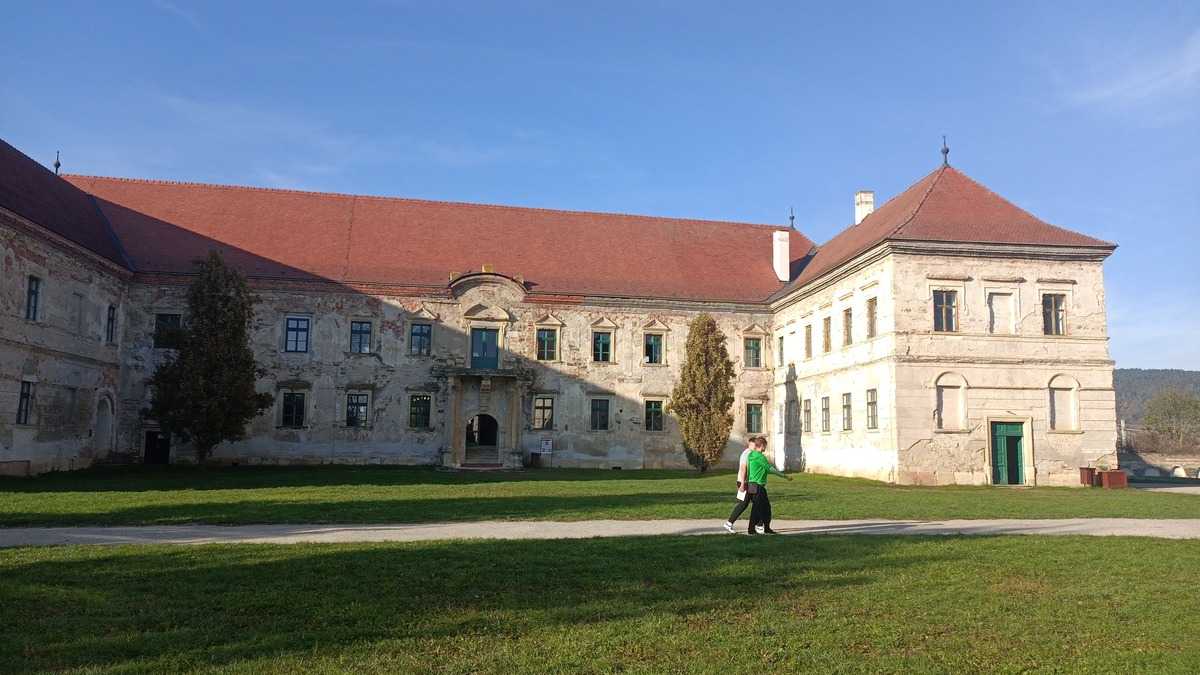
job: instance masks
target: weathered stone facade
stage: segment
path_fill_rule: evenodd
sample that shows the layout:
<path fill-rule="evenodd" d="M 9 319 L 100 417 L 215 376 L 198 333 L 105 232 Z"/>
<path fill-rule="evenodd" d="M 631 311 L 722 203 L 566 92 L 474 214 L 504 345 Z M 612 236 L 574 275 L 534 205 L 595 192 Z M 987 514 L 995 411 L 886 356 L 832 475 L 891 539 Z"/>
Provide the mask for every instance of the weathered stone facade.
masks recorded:
<path fill-rule="evenodd" d="M 252 422 L 247 441 L 217 447 L 213 456 L 217 461 L 248 463 L 315 463 L 468 464 L 465 424 L 480 413 L 492 416 L 499 424 L 495 458 L 486 462 L 518 467 L 549 443 L 551 465 L 602 468 L 680 468 L 688 466 L 675 423 L 665 415 L 663 431 L 645 431 L 645 401 L 668 402 L 683 358 L 688 323 L 703 310 L 714 316 L 727 336 L 729 352 L 737 365 L 735 429 L 727 454 L 735 459 L 746 438 L 745 402 L 767 404 L 771 372 L 765 359 L 758 368 L 743 366 L 744 338 L 758 339 L 764 350 L 771 317 L 763 308 L 641 301 L 636 303 L 589 299 L 548 302 L 528 295 L 520 284 L 501 275 L 480 273 L 456 279 L 442 294 L 392 295 L 383 290 L 296 284 L 287 289 L 259 285 L 253 343 L 257 361 L 269 372 L 260 387 L 276 395 L 276 409 Z M 134 284 L 126 326 L 121 399 L 136 411 L 148 404 L 145 382 L 166 350 L 154 348 L 155 314 L 184 312 L 183 286 Z M 468 336 L 475 327 L 495 328 L 500 338 L 496 368 L 473 365 Z M 311 337 L 307 352 L 290 353 L 283 349 L 287 317 L 311 318 Z M 307 414 L 301 429 L 282 426 L 282 395 L 284 391 L 306 393 Z M 368 394 L 370 423 L 364 427 L 346 427 L 346 395 L 354 391 Z M 409 423 L 413 395 L 432 396 L 430 427 L 416 429 Z M 643 337 L 647 332 L 663 335 L 663 364 L 643 364 Z M 351 352 L 351 321 L 371 323 L 370 353 Z M 555 331 L 557 349 L 553 359 L 538 360 L 535 336 L 538 329 Z M 415 354 L 410 343 L 414 323 L 432 328 L 431 354 Z M 552 428 L 534 429 L 534 397 L 553 400 Z M 590 400 L 609 400 L 609 429 L 591 431 Z M 147 425 L 129 417 L 122 426 L 124 447 L 135 447 Z M 610 361 L 593 360 L 592 332 L 610 333 Z M 175 461 L 190 461 L 187 447 L 173 449 Z"/>
<path fill-rule="evenodd" d="M 824 282 L 776 303 L 776 340 L 784 338 L 784 359 L 776 367 L 774 404 L 775 442 L 786 446 L 790 463 L 810 470 L 913 484 L 988 484 L 994 482 L 993 423 L 1021 424 L 1021 483 L 1078 485 L 1078 466 L 1117 465 L 1112 362 L 1108 355 L 1101 260 L 1093 252 L 977 247 L 908 247 L 885 246 L 869 252 Z M 957 327 L 937 332 L 933 322 L 935 289 L 956 292 Z M 1064 335 L 1044 335 L 1042 295 L 1066 296 Z M 868 301 L 875 303 L 873 335 L 868 335 Z M 843 420 L 843 395 L 849 395 L 850 422 Z M 1052 398 L 1064 406 L 1051 424 Z M 812 330 L 811 356 L 805 348 L 805 332 Z M 844 333 L 847 309 L 850 313 L 851 339 Z M 825 351 L 825 321 L 830 325 L 829 350 Z M 874 396 L 875 411 L 867 411 L 868 396 Z"/>
<path fill-rule="evenodd" d="M 1101 264 L 1114 246 L 1040 222 L 945 165 L 872 215 L 873 197 L 860 193 L 855 225 L 820 248 L 788 228 L 273 191 L 76 177 L 89 190 L 105 190 L 102 201 L 25 161 L 28 184 L 66 190 L 74 215 L 0 184 L 0 198 L 55 218 L 55 230 L 0 207 L 3 292 L 0 300 L 0 472 L 22 474 L 83 467 L 97 460 L 190 462 L 191 448 L 169 439 L 141 412 L 149 405 L 148 379 L 169 352 L 154 340 L 160 315 L 185 315 L 186 258 L 218 247 L 245 272 L 260 299 L 250 340 L 265 374 L 258 387 L 275 395 L 274 407 L 251 422 L 246 440 L 216 447 L 214 461 L 247 464 L 350 463 L 517 467 L 537 458 L 549 466 L 634 469 L 688 467 L 677 425 L 666 411 L 683 359 L 689 322 L 703 311 L 716 318 L 736 367 L 734 430 L 725 454 L 731 464 L 749 435 L 766 434 L 777 466 L 909 484 L 1077 484 L 1079 466 L 1115 465 L 1116 426 Z M 539 281 L 493 272 L 490 264 L 455 272 L 457 249 L 425 251 L 431 218 L 448 227 L 488 221 L 465 237 L 492 236 L 498 227 L 521 228 L 531 242 L 505 260 L 509 269 L 540 269 Z M 578 240 L 608 222 L 649 249 L 614 282 L 604 275 L 628 262 L 617 244 L 597 239 L 575 255 L 606 255 L 577 281 L 537 243 L 547 224 L 567 223 Z M 280 249 L 238 225 L 276 216 L 276 209 L 291 209 L 279 228 L 304 218 L 335 256 L 314 255 L 311 245 Z M 370 246 L 352 245 L 351 221 L 405 247 L 405 254 L 376 255 Z M 93 223 L 88 247 L 69 239 L 72 217 Z M 97 246 L 109 226 L 137 250 Z M 30 278 L 37 279 L 38 316 L 26 320 Z M 702 261 L 715 256 L 727 271 L 713 278 Z M 654 291 L 634 296 L 640 273 Z M 212 204 L 241 204 L 214 214 Z"/>
<path fill-rule="evenodd" d="M 0 474 L 20 475 L 84 467 L 116 449 L 114 416 L 118 407 L 116 395 L 119 369 L 119 340 L 106 340 L 108 309 L 112 306 L 119 327 L 129 273 L 72 243 L 58 237 L 13 214 L 0 210 L 0 277 L 4 291 L 0 296 L 0 433 Z M 35 318 L 26 321 L 27 294 L 30 276 L 39 280 Z M 28 390 L 28 418 L 19 419 L 22 389 Z"/>

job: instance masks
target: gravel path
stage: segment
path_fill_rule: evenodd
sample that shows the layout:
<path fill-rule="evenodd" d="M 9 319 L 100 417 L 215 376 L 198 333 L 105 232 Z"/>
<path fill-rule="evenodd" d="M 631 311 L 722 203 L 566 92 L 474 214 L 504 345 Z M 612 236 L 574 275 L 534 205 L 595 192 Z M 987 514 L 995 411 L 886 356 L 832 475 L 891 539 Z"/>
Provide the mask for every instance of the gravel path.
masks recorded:
<path fill-rule="evenodd" d="M 402 542 L 454 539 L 551 539 L 630 536 L 693 535 L 727 535 L 720 520 L 678 520 L 622 521 L 600 520 L 571 522 L 505 521 L 434 524 L 376 525 L 249 525 L 232 526 L 204 525 L 102 527 L 0 528 L 0 548 L 16 546 L 146 544 Z M 808 520 L 775 521 L 774 528 L 782 534 L 927 535 L 1055 535 L 1134 536 L 1181 539 L 1200 539 L 1200 519 L 1098 519 L 901 521 L 875 520 L 818 521 Z M 745 523 L 743 519 L 737 532 L 744 534 Z"/>

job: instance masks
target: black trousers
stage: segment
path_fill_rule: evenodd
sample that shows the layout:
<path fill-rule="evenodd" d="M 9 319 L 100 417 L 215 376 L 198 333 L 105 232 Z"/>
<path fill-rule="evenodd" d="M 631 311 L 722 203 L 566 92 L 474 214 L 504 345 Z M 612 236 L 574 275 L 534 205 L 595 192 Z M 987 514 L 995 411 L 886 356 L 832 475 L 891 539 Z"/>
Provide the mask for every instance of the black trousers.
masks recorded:
<path fill-rule="evenodd" d="M 765 485 L 754 484 L 756 491 L 752 497 L 753 503 L 750 518 L 749 529 L 752 530 L 758 525 L 763 525 L 769 529 L 772 517 L 770 502 Z"/>
<path fill-rule="evenodd" d="M 746 497 L 736 503 L 727 522 L 733 523 L 736 522 L 741 515 L 752 503 L 753 496 L 747 492 Z"/>

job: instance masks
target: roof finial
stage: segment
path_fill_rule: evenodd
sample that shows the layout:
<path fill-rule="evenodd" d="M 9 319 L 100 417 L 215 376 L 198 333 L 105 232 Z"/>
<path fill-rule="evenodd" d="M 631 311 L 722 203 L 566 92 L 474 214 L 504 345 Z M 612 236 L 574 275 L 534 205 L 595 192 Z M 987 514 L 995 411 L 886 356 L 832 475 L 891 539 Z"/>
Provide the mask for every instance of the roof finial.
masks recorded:
<path fill-rule="evenodd" d="M 60 151 L 56 151 L 56 157 L 55 161 L 53 165 L 56 175 L 60 175 L 60 169 L 61 165 L 60 158 Z"/>
<path fill-rule="evenodd" d="M 794 230 L 794 220 L 795 222 L 794 208 L 789 206 L 789 217 L 790 227 Z"/>
<path fill-rule="evenodd" d="M 943 135 L 943 144 L 941 150 L 943 157 L 943 166 L 949 166 L 948 157 L 950 150 L 947 144 L 945 135 Z"/>

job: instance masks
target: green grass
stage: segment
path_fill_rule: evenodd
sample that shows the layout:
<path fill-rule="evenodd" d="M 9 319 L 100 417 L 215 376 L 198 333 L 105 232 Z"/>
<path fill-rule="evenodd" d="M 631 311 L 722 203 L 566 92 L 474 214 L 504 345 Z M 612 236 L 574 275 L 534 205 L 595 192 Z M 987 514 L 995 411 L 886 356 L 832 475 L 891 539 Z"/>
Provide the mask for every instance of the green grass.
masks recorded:
<path fill-rule="evenodd" d="M 587 519 L 725 518 L 733 500 L 733 476 L 729 473 L 702 475 L 694 472 L 549 470 L 508 473 L 462 473 L 386 467 L 314 467 L 199 469 L 183 467 L 161 469 L 130 467 L 92 471 L 52 474 L 33 479 L 0 479 L 0 526 L 83 524 L 255 523 L 391 523 L 514 519 L 580 520 Z M 1200 498 L 1190 495 L 1076 488 L 898 487 L 871 481 L 796 473 L 794 483 L 771 478 L 770 486 L 776 518 L 853 519 L 1041 518 L 1086 517 L 1200 518 Z"/>
<path fill-rule="evenodd" d="M 0 550 L 0 670 L 144 673 L 195 671 L 248 673 L 337 672 L 708 672 L 1196 672 L 1200 662 L 1195 623 L 1200 573 L 1200 542 L 1147 539 L 1067 537 L 735 537 L 709 536 L 541 541 L 489 541 L 359 545 L 216 545 L 196 547 L 62 547 Z"/>

